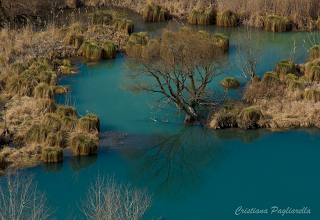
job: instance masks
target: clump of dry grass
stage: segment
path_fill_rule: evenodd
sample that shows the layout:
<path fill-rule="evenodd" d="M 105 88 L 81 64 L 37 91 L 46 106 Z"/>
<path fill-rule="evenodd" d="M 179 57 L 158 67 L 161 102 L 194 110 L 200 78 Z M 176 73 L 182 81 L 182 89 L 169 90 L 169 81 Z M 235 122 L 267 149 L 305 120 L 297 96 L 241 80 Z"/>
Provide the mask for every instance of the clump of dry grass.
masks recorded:
<path fill-rule="evenodd" d="M 293 80 L 289 85 L 289 89 L 293 90 L 296 89 L 304 90 L 306 88 L 306 84 L 305 83 L 298 80 Z"/>
<path fill-rule="evenodd" d="M 68 93 L 69 91 L 69 89 L 64 86 L 55 86 L 54 89 L 55 94 L 58 95 L 64 95 Z"/>
<path fill-rule="evenodd" d="M 319 101 L 320 99 L 320 91 L 315 89 L 310 89 L 306 90 L 304 95 L 307 100 L 314 102 L 314 103 Z"/>
<path fill-rule="evenodd" d="M 189 15 L 188 20 L 189 23 L 199 25 L 209 25 L 213 24 L 216 19 L 216 12 L 213 8 L 209 7 L 210 8 L 197 8 L 193 9 Z"/>
<path fill-rule="evenodd" d="M 79 129 L 83 131 L 88 132 L 95 130 L 99 132 L 100 130 L 100 120 L 98 116 L 93 114 L 88 114 L 84 117 L 79 119 L 79 124 L 78 122 Z"/>
<path fill-rule="evenodd" d="M 220 26 L 230 27 L 234 27 L 238 25 L 238 21 L 237 14 L 233 12 L 230 10 L 227 10 L 217 13 L 217 25 Z"/>
<path fill-rule="evenodd" d="M 51 127 L 55 129 L 56 130 L 60 130 L 61 124 L 60 120 L 60 116 L 54 113 L 48 113 L 41 119 L 41 123 L 49 127 Z"/>
<path fill-rule="evenodd" d="M 68 140 L 68 144 L 73 150 L 76 155 L 86 155 L 97 154 L 98 148 L 97 140 L 92 137 L 86 133 L 73 133 Z"/>
<path fill-rule="evenodd" d="M 37 99 L 37 105 L 39 109 L 43 112 L 47 112 L 52 113 L 56 110 L 56 107 L 55 100 L 51 99 Z"/>
<path fill-rule="evenodd" d="M 218 33 L 214 35 L 212 39 L 214 43 L 218 45 L 221 48 L 226 51 L 229 50 L 229 37 L 226 36 L 220 33 Z"/>
<path fill-rule="evenodd" d="M 295 66 L 294 62 L 291 60 L 283 60 L 279 62 L 278 62 L 275 67 L 275 71 L 280 79 L 284 79 L 287 74 L 298 74 L 298 73 Z"/>
<path fill-rule="evenodd" d="M 288 18 L 274 15 L 268 15 L 266 19 L 265 30 L 271 31 L 274 32 L 284 32 L 289 31 L 293 28 L 292 27 L 291 23 Z"/>
<path fill-rule="evenodd" d="M 78 119 L 75 117 L 68 116 L 64 116 L 61 120 L 61 129 L 63 130 L 72 131 L 76 129 L 78 125 Z"/>
<path fill-rule="evenodd" d="M 155 22 L 165 21 L 169 19 L 170 17 L 169 13 L 164 9 L 162 9 L 159 5 L 153 4 L 155 3 L 149 2 L 145 7 L 143 11 L 143 17 L 144 21 Z"/>
<path fill-rule="evenodd" d="M 310 50 L 310 60 L 314 60 L 315 59 L 320 58 L 320 46 L 318 45 L 314 45 Z"/>
<path fill-rule="evenodd" d="M 63 150 L 61 148 L 57 147 L 44 147 L 42 151 L 41 158 L 42 161 L 47 163 L 54 162 L 59 162 L 63 160 Z"/>
<path fill-rule="evenodd" d="M 226 78 L 222 80 L 220 84 L 225 87 L 230 88 L 238 88 L 240 85 L 239 81 L 235 78 Z"/>
<path fill-rule="evenodd" d="M 280 81 L 277 73 L 273 72 L 266 72 L 263 77 L 262 80 L 262 81 L 265 85 L 270 87 L 271 86 L 275 85 L 279 85 Z"/>
<path fill-rule="evenodd" d="M 103 58 L 103 49 L 98 45 L 96 41 L 84 41 L 79 50 L 80 54 L 81 53 L 87 58 L 93 59 L 100 60 Z"/>
<path fill-rule="evenodd" d="M 103 57 L 107 59 L 111 59 L 116 57 L 116 48 L 113 42 L 108 40 L 104 42 L 102 46 L 103 52 Z"/>
<path fill-rule="evenodd" d="M 55 113 L 61 117 L 68 116 L 73 117 L 77 117 L 77 112 L 75 108 L 71 106 L 57 105 L 57 109 L 56 109 Z"/>
<path fill-rule="evenodd" d="M 34 94 L 35 98 L 48 99 L 55 99 L 55 91 L 54 86 L 51 86 L 46 83 L 41 83 L 37 85 L 34 90 Z"/>
<path fill-rule="evenodd" d="M 309 62 L 306 66 L 305 70 L 305 74 L 306 78 L 310 81 L 320 81 L 320 62 L 318 61 L 314 61 L 316 62 Z"/>

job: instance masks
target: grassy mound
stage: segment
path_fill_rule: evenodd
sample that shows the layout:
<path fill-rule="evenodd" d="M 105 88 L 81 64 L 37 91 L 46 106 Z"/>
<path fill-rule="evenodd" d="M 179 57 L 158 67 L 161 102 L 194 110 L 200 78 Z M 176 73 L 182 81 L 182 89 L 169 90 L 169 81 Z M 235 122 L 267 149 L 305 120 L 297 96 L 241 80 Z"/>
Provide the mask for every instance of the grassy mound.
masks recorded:
<path fill-rule="evenodd" d="M 113 42 L 108 40 L 104 42 L 102 46 L 103 52 L 103 57 L 107 59 L 111 59 L 116 57 L 116 48 Z"/>
<path fill-rule="evenodd" d="M 24 70 L 28 69 L 28 64 L 24 62 L 14 62 L 16 63 L 12 63 L 10 67 L 11 70 L 17 74 L 21 74 Z"/>
<path fill-rule="evenodd" d="M 41 158 L 42 161 L 47 163 L 54 162 L 58 162 L 63 160 L 63 150 L 61 148 L 57 147 L 46 147 L 42 149 Z"/>
<path fill-rule="evenodd" d="M 266 85 L 270 87 L 270 86 L 277 85 L 281 82 L 280 81 L 277 73 L 273 72 L 266 72 L 263 77 L 262 80 L 262 82 Z"/>
<path fill-rule="evenodd" d="M 129 34 L 134 32 L 134 23 L 130 20 L 129 20 L 122 18 L 117 18 L 114 22 L 114 24 L 115 30 L 120 31 L 122 30 Z"/>
<path fill-rule="evenodd" d="M 102 10 L 98 11 L 94 11 L 94 12 L 89 14 L 89 18 L 91 22 L 92 25 L 110 25 L 113 19 L 111 14 L 105 11 L 101 11 Z"/>
<path fill-rule="evenodd" d="M 283 60 L 279 62 L 278 62 L 275 67 L 275 71 L 280 79 L 284 79 L 286 75 L 291 73 L 292 74 L 297 74 L 297 71 L 294 62 L 290 60 Z"/>
<path fill-rule="evenodd" d="M 220 26 L 230 27 L 234 27 L 238 25 L 238 19 L 236 14 L 229 10 L 224 11 L 219 13 L 217 13 L 217 25 Z"/>
<path fill-rule="evenodd" d="M 50 146 L 56 146 L 63 147 L 65 146 L 64 142 L 65 144 L 65 133 L 61 131 L 57 132 L 53 132 L 49 133 L 46 139 L 45 145 Z"/>
<path fill-rule="evenodd" d="M 314 45 L 310 50 L 310 59 L 313 60 L 317 58 L 320 58 L 320 45 Z"/>
<path fill-rule="evenodd" d="M 66 46 L 71 45 L 76 48 L 79 49 L 82 44 L 84 40 L 84 36 L 82 34 L 78 34 L 70 32 L 70 33 L 67 34 L 63 41 L 63 44 Z"/>
<path fill-rule="evenodd" d="M 287 74 L 284 79 L 284 80 L 287 86 L 288 85 L 289 86 L 292 82 L 298 79 L 298 76 L 297 76 L 293 74 Z"/>
<path fill-rule="evenodd" d="M 168 20 L 170 17 L 169 13 L 164 9 L 161 9 L 160 6 L 153 3 L 148 3 L 150 4 L 147 4 L 143 11 L 143 17 L 144 21 L 153 22 L 159 22 Z"/>
<path fill-rule="evenodd" d="M 160 40 L 149 40 L 147 44 L 142 50 L 142 56 L 145 60 L 149 60 L 149 61 L 158 59 L 160 55 L 160 49 L 161 45 L 159 41 Z"/>
<path fill-rule="evenodd" d="M 284 32 L 289 31 L 293 28 L 292 27 L 291 23 L 287 17 L 283 17 L 274 15 L 269 15 L 266 19 L 265 26 L 265 30 L 271 31 L 274 32 Z"/>
<path fill-rule="evenodd" d="M 52 127 L 56 130 L 59 130 L 61 127 L 60 116 L 54 113 L 48 113 L 42 118 L 41 122 L 42 124 Z"/>
<path fill-rule="evenodd" d="M 306 65 L 305 76 L 306 76 L 308 80 L 313 81 L 320 81 L 320 62 L 318 61 L 314 62 L 310 62 Z"/>
<path fill-rule="evenodd" d="M 214 118 L 213 119 L 210 124 L 210 127 L 214 129 L 221 129 L 225 128 L 236 127 L 237 126 L 236 115 L 237 114 L 229 113 L 223 113 L 219 114 L 215 114 Z"/>
<path fill-rule="evenodd" d="M 208 40 L 206 39 L 211 39 L 211 34 L 210 33 L 206 31 L 201 30 L 197 32 L 197 36 L 201 39 Z"/>
<path fill-rule="evenodd" d="M 46 112 L 53 113 L 56 109 L 56 105 L 55 100 L 51 99 L 37 99 L 37 105 L 40 110 L 44 112 Z"/>
<path fill-rule="evenodd" d="M 214 35 L 212 39 L 214 43 L 224 50 L 226 51 L 229 50 L 229 37 L 226 36 L 220 33 L 218 33 Z"/>
<path fill-rule="evenodd" d="M 77 117 L 77 112 L 75 108 L 70 106 L 58 105 L 57 104 L 57 108 L 55 112 L 55 113 L 61 117 L 69 116 L 72 117 Z"/>
<path fill-rule="evenodd" d="M 68 140 L 68 144 L 73 150 L 76 155 L 84 155 L 97 154 L 98 147 L 96 142 L 89 136 L 85 133 L 76 133 L 72 135 L 71 135 L 69 139 Z"/>
<path fill-rule="evenodd" d="M 261 77 L 259 76 L 255 76 L 252 78 L 252 82 L 255 83 L 260 82 L 261 81 Z"/>
<path fill-rule="evenodd" d="M 257 122 L 262 118 L 262 114 L 260 109 L 251 107 L 243 110 L 241 112 L 238 116 L 237 123 L 239 128 L 247 129 L 256 127 Z"/>
<path fill-rule="evenodd" d="M 25 141 L 28 142 L 42 144 L 46 143 L 45 142 L 46 138 L 51 131 L 52 133 L 52 129 L 45 125 L 41 124 L 35 124 L 30 127 L 29 127 L 24 136 Z"/>
<path fill-rule="evenodd" d="M 150 38 L 146 32 L 142 32 L 138 33 L 135 33 L 131 34 L 131 35 L 128 41 L 127 40 L 126 49 L 126 54 L 130 56 L 130 55 L 141 54 L 142 52 L 142 46 L 146 46 Z"/>
<path fill-rule="evenodd" d="M 55 86 L 54 89 L 55 94 L 58 95 L 64 95 L 68 93 L 69 92 L 68 88 L 67 88 L 63 86 Z"/>
<path fill-rule="evenodd" d="M 103 49 L 99 46 L 98 45 L 96 41 L 84 41 L 79 50 L 79 52 L 83 54 L 86 58 L 100 60 L 103 58 Z"/>
<path fill-rule="evenodd" d="M 316 102 L 320 101 L 320 91 L 315 89 L 308 89 L 310 90 L 306 90 L 304 95 L 305 99 L 310 100 L 308 101 Z"/>
<path fill-rule="evenodd" d="M 6 165 L 5 157 L 1 155 L 0 156 L 0 169 L 5 169 Z"/>
<path fill-rule="evenodd" d="M 45 83 L 49 85 L 53 85 L 53 86 L 57 84 L 58 80 L 58 78 L 55 72 L 53 71 L 44 71 L 40 73 L 40 82 L 41 82 Z"/>
<path fill-rule="evenodd" d="M 212 8 L 194 8 L 189 15 L 188 20 L 189 23 L 197 25 L 210 25 L 214 23 L 216 16 L 216 11 Z"/>
<path fill-rule="evenodd" d="M 27 96 L 32 96 L 34 91 L 34 89 L 38 84 L 40 81 L 40 79 L 37 73 L 33 71 L 25 70 L 21 75 L 8 77 L 5 89 L 6 92 L 12 95 Z"/>
<path fill-rule="evenodd" d="M 222 80 L 220 84 L 225 87 L 230 88 L 238 88 L 240 85 L 239 81 L 235 78 L 226 78 Z"/>
<path fill-rule="evenodd" d="M 34 94 L 35 98 L 50 99 L 55 99 L 55 93 L 54 88 L 53 86 L 49 86 L 49 85 L 45 83 L 41 83 L 35 87 Z"/>
<path fill-rule="evenodd" d="M 306 88 L 306 84 L 300 81 L 296 80 L 292 81 L 289 85 L 289 88 L 292 90 L 297 89 L 304 90 Z"/>
<path fill-rule="evenodd" d="M 99 117 L 93 114 L 89 114 L 84 117 L 79 119 L 79 121 L 78 125 L 80 130 L 84 131 L 89 132 L 93 130 L 98 130 L 96 131 L 100 132 L 100 122 Z"/>
<path fill-rule="evenodd" d="M 75 130 L 77 128 L 78 124 L 78 119 L 75 117 L 68 116 L 64 116 L 61 120 L 61 129 L 64 130 L 70 131 L 71 130 Z"/>
<path fill-rule="evenodd" d="M 75 74 L 75 73 L 72 69 L 71 67 L 67 66 L 60 66 L 58 69 L 58 70 L 61 74 L 68 75 Z"/>

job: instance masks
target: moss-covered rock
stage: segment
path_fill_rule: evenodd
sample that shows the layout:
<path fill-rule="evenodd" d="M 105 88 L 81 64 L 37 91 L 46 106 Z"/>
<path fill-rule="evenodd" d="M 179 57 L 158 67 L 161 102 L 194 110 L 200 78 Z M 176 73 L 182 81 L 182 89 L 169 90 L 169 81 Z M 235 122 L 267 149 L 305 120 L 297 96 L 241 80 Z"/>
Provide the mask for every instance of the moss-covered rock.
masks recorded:
<path fill-rule="evenodd" d="M 239 81 L 235 78 L 226 78 L 222 80 L 220 84 L 225 87 L 230 88 L 238 88 L 240 85 Z"/>
<path fill-rule="evenodd" d="M 218 33 L 214 35 L 212 39 L 214 43 L 224 50 L 226 51 L 229 50 L 229 37 L 226 36 L 220 33 Z"/>
<path fill-rule="evenodd" d="M 188 20 L 189 23 L 197 25 L 209 25 L 213 24 L 216 18 L 216 12 L 213 8 L 209 7 L 210 8 L 197 8 L 193 9 L 189 15 Z"/>
<path fill-rule="evenodd" d="M 229 10 L 227 10 L 217 13 L 217 25 L 220 26 L 230 27 L 234 27 L 238 25 L 238 21 L 237 14 Z"/>
<path fill-rule="evenodd" d="M 266 19 L 265 26 L 265 30 L 271 31 L 274 32 L 284 32 L 289 31 L 292 29 L 292 25 L 290 21 L 287 17 L 283 17 L 274 15 L 269 15 Z"/>
<path fill-rule="evenodd" d="M 48 162 L 58 162 L 63 160 L 63 150 L 61 148 L 57 147 L 44 147 L 41 154 L 41 159 L 42 161 L 47 163 Z"/>

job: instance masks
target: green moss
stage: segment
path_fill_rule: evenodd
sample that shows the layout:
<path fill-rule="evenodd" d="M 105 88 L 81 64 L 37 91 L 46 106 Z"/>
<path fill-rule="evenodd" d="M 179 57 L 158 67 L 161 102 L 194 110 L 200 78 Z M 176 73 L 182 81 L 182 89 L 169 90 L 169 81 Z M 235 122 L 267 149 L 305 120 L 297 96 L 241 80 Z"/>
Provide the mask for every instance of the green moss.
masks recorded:
<path fill-rule="evenodd" d="M 68 144 L 73 150 L 76 156 L 77 155 L 84 155 L 97 154 L 98 146 L 96 142 L 89 136 L 85 133 L 75 133 L 77 134 L 73 134 L 68 140 Z"/>
<path fill-rule="evenodd" d="M 292 27 L 291 23 L 287 17 L 283 17 L 274 15 L 269 15 L 266 19 L 265 30 L 276 32 L 284 32 L 288 31 L 292 29 Z"/>
<path fill-rule="evenodd" d="M 59 117 L 69 116 L 73 117 L 77 117 L 77 112 L 75 108 L 70 106 L 58 105 L 57 104 L 57 108 L 55 112 L 57 114 L 61 116 Z"/>
<path fill-rule="evenodd" d="M 219 13 L 217 13 L 217 25 L 220 26 L 230 27 L 234 27 L 238 25 L 238 21 L 237 14 L 229 10 L 224 11 Z"/>
<path fill-rule="evenodd" d="M 220 84 L 225 87 L 230 88 L 238 88 L 240 85 L 239 81 L 235 78 L 226 78 L 222 80 Z"/>
<path fill-rule="evenodd" d="M 263 77 L 262 80 L 263 83 L 270 87 L 271 86 L 280 84 L 280 81 L 277 73 L 273 72 L 266 72 Z"/>
<path fill-rule="evenodd" d="M 310 59 L 313 60 L 319 58 L 320 58 L 320 45 L 314 45 L 310 50 Z"/>
<path fill-rule="evenodd" d="M 306 66 L 305 75 L 309 81 L 320 81 L 320 62 L 318 61 L 314 61 L 316 62 L 309 62 Z"/>
<path fill-rule="evenodd" d="M 113 42 L 108 40 L 104 42 L 102 46 L 103 52 L 103 57 L 107 59 L 111 59 L 116 57 L 116 48 Z"/>
<path fill-rule="evenodd" d="M 168 20 L 170 17 L 169 13 L 164 9 L 161 9 L 160 6 L 153 3 L 150 3 L 146 5 L 143 11 L 143 17 L 144 21 L 155 22 Z"/>
<path fill-rule="evenodd" d="M 224 50 L 226 51 L 229 50 L 229 37 L 226 36 L 220 33 L 218 33 L 214 35 L 212 39 L 214 43 Z"/>
<path fill-rule="evenodd" d="M 60 95 L 64 95 L 68 93 L 69 92 L 68 88 L 67 88 L 64 86 L 55 86 L 54 89 L 55 94 Z"/>
<path fill-rule="evenodd" d="M 42 161 L 45 162 L 58 162 L 63 160 L 63 150 L 61 148 L 57 147 L 44 147 L 42 151 L 41 158 Z"/>
<path fill-rule="evenodd" d="M 89 114 L 84 117 L 79 119 L 79 123 L 78 125 L 80 130 L 84 131 L 89 132 L 93 130 L 98 130 L 96 131 L 100 132 L 100 121 L 98 116 L 93 114 Z"/>
<path fill-rule="evenodd" d="M 279 62 L 278 62 L 275 67 L 275 71 L 280 79 L 284 79 L 286 75 L 291 73 L 292 74 L 297 74 L 297 71 L 294 62 L 290 60 L 283 60 Z"/>
<path fill-rule="evenodd" d="M 199 8 L 193 9 L 189 15 L 188 20 L 189 23 L 199 25 L 209 25 L 213 24 L 216 18 L 216 11 L 212 8 L 208 7 L 210 8 Z"/>
<path fill-rule="evenodd" d="M 308 89 L 310 90 L 306 90 L 304 95 L 305 99 L 310 100 L 308 101 L 316 102 L 320 101 L 320 91 L 315 89 Z"/>

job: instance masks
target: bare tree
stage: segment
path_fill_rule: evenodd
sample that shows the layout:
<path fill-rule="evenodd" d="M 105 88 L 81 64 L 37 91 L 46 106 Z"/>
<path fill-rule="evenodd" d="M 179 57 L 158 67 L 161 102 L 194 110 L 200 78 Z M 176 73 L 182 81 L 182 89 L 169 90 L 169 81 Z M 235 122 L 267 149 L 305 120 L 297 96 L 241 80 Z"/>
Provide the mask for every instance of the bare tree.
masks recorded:
<path fill-rule="evenodd" d="M 113 176 L 112 177 L 108 176 L 106 177 L 98 175 L 94 183 L 91 183 L 88 191 L 86 199 L 82 201 L 82 205 L 80 208 L 81 212 L 85 215 L 87 219 L 102 220 L 137 220 L 142 219 L 146 212 L 152 205 L 152 196 L 147 193 L 147 189 L 132 188 L 130 184 L 124 184 L 122 181 L 120 184 L 116 182 Z"/>
<path fill-rule="evenodd" d="M 227 73 L 230 69 L 230 62 L 221 62 L 221 56 L 223 52 L 220 47 L 213 43 L 209 34 L 203 32 L 195 33 L 190 29 L 185 28 L 178 32 L 164 31 L 162 35 L 162 41 L 150 40 L 146 46 L 138 45 L 134 45 L 127 49 L 127 62 L 126 66 L 127 70 L 124 74 L 124 83 L 121 88 L 134 92 L 135 94 L 148 93 L 160 94 L 160 98 L 155 101 L 153 107 L 158 106 L 164 98 L 177 106 L 176 107 L 182 110 L 186 116 L 184 122 L 194 122 L 199 116 L 196 109 L 201 105 L 211 105 L 217 102 L 219 92 L 218 89 L 214 90 L 209 89 L 207 85 L 214 80 L 215 77 Z M 136 62 L 139 65 L 131 65 Z"/>
<path fill-rule="evenodd" d="M 259 31 L 258 29 L 253 28 L 246 26 L 241 27 L 239 32 L 236 36 L 235 44 L 236 46 L 236 56 L 235 56 L 237 64 L 241 71 L 245 79 L 252 79 L 256 74 L 256 67 L 265 49 L 266 40 Z"/>
<path fill-rule="evenodd" d="M 37 189 L 37 183 L 32 180 L 34 179 L 33 175 L 28 175 L 19 171 L 7 171 L 7 174 L 5 175 L 4 182 L 0 184 L 0 220 L 22 220 L 26 219 L 35 220 L 41 220 L 48 219 L 54 215 L 54 211 L 51 207 L 47 205 L 47 200 L 46 195 Z"/>

